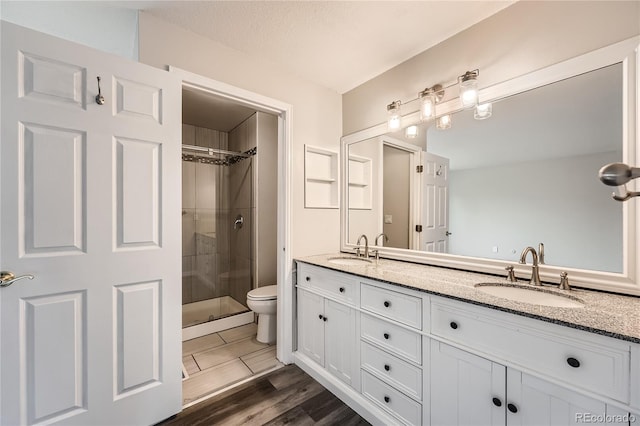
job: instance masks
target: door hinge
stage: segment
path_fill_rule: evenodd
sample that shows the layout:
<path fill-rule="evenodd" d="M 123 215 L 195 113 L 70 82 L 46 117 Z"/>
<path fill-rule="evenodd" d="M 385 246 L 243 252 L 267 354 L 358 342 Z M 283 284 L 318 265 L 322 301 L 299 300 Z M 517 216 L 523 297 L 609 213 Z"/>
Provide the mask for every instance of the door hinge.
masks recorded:
<path fill-rule="evenodd" d="M 422 225 L 416 225 L 415 228 L 416 232 L 422 232 Z"/>
<path fill-rule="evenodd" d="M 423 165 L 420 165 L 416 166 L 416 172 L 419 173 L 423 173 L 424 169 L 424 166 Z"/>

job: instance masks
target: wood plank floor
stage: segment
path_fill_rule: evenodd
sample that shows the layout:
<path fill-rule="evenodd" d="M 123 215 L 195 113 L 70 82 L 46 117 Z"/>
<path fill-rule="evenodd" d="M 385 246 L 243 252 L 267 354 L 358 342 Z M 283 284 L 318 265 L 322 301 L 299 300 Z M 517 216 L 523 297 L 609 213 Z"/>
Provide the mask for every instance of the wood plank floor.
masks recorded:
<path fill-rule="evenodd" d="M 369 424 L 355 412 L 295 365 L 288 365 L 269 374 L 251 381 L 186 409 L 178 415 L 159 424 L 163 426 L 176 425 L 184 426 L 208 425 L 228 425 L 232 426 L 243 425 L 341 425 L 365 425 Z"/>

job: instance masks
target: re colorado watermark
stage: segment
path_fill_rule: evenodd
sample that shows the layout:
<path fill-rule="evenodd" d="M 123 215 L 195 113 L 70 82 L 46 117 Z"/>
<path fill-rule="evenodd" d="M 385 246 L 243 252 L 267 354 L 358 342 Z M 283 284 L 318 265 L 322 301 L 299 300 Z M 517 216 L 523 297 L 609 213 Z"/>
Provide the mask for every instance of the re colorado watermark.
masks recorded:
<path fill-rule="evenodd" d="M 587 413 L 576 413 L 576 423 L 595 424 L 629 424 L 637 422 L 637 417 L 632 414 L 625 414 L 607 415 Z"/>

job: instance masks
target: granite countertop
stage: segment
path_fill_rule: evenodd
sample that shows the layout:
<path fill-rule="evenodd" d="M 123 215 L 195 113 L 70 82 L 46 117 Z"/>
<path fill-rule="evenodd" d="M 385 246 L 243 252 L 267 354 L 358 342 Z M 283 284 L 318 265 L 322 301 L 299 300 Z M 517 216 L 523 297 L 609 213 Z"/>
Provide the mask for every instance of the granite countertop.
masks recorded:
<path fill-rule="evenodd" d="M 333 253 L 295 259 L 301 262 L 377 280 L 404 287 L 495 309 L 562 325 L 640 344 L 640 297 L 627 296 L 597 291 L 574 289 L 569 291 L 559 290 L 553 286 L 542 286 L 545 292 L 568 295 L 584 303 L 584 307 L 572 308 L 564 308 L 544 306 L 514 301 L 490 295 L 475 288 L 475 284 L 486 282 L 511 284 L 503 277 L 386 259 L 379 259 L 377 266 L 375 261 L 361 265 L 341 265 L 330 263 L 328 259 L 338 257 L 355 257 L 342 253 Z M 528 282 L 518 281 L 517 286 L 529 286 Z"/>

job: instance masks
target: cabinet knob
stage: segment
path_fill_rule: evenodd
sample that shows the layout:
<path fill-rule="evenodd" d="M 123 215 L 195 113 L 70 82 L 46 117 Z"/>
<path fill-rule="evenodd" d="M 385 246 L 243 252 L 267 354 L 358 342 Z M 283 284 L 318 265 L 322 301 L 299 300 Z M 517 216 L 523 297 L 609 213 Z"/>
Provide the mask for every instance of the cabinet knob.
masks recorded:
<path fill-rule="evenodd" d="M 517 408 L 514 404 L 510 403 L 508 403 L 507 406 L 508 410 L 512 413 L 517 413 L 518 409 Z"/>
<path fill-rule="evenodd" d="M 389 306 L 390 308 L 390 302 L 388 301 L 384 301 L 384 306 L 388 308 Z"/>
<path fill-rule="evenodd" d="M 321 313 L 319 316 L 320 321 L 321 320 L 323 319 L 323 315 Z"/>
<path fill-rule="evenodd" d="M 385 403 L 389 403 L 390 401 L 390 397 L 386 396 L 384 396 L 384 399 Z"/>
<path fill-rule="evenodd" d="M 450 327 L 455 330 L 456 329 L 458 328 L 458 324 L 456 322 L 452 321 L 451 323 L 450 321 Z"/>
<path fill-rule="evenodd" d="M 492 400 L 493 404 L 497 407 L 501 407 L 502 405 L 502 403 L 500 399 L 496 397 L 495 396 Z"/>
<path fill-rule="evenodd" d="M 384 338 L 388 340 L 390 337 L 391 336 L 387 333 L 385 333 L 383 334 Z"/>
<path fill-rule="evenodd" d="M 385 371 L 390 371 L 390 365 L 386 364 L 384 366 Z"/>
<path fill-rule="evenodd" d="M 327 317 L 325 315 L 323 318 L 324 323 L 325 322 L 327 321 Z"/>
<path fill-rule="evenodd" d="M 344 293 L 345 289 L 344 287 L 340 287 L 339 290 L 340 293 Z"/>
<path fill-rule="evenodd" d="M 580 367 L 580 363 L 576 358 L 570 357 L 568 359 L 567 357 L 567 362 L 571 367 L 576 368 Z"/>
<path fill-rule="evenodd" d="M 310 281 L 310 277 L 308 276 L 305 277 L 306 281 Z"/>

